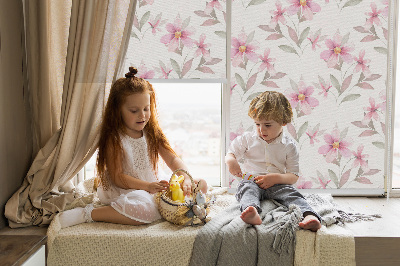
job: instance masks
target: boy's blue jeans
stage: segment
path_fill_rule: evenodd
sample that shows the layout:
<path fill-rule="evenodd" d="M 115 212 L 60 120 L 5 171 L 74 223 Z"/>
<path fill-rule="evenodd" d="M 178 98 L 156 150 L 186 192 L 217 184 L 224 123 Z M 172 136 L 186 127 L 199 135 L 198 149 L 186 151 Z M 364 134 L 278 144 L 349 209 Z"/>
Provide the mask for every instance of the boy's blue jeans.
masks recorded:
<path fill-rule="evenodd" d="M 281 204 L 288 207 L 292 204 L 298 205 L 303 214 L 311 214 L 317 217 L 321 222 L 321 217 L 314 211 L 305 199 L 301 193 L 299 193 L 292 185 L 277 184 L 269 188 L 265 189 L 260 188 L 254 181 L 242 180 L 238 186 L 236 196 L 236 198 L 239 202 L 241 211 L 245 210 L 248 206 L 254 206 L 257 210 L 259 214 L 261 212 L 260 201 L 265 200 L 271 199 L 275 200 Z"/>

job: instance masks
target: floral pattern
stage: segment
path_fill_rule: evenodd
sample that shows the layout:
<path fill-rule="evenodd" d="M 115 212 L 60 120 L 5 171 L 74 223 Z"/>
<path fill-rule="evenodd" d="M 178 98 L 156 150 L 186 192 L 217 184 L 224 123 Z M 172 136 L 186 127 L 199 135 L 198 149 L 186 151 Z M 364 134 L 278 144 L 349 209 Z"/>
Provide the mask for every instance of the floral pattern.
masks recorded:
<path fill-rule="evenodd" d="M 388 9 L 389 1 L 347 0 L 340 1 L 292 0 L 255 1 L 237 0 L 232 2 L 232 54 L 231 107 L 230 140 L 253 128 L 253 123 L 247 115 L 247 109 L 251 100 L 259 93 L 266 90 L 274 90 L 285 93 L 293 108 L 294 120 L 284 128 L 298 144 L 300 155 L 300 176 L 296 184 L 297 188 L 334 189 L 365 188 L 384 188 L 384 159 L 387 58 L 388 28 Z M 236 178 L 230 177 L 229 183 L 233 188 L 237 183 Z"/>
<path fill-rule="evenodd" d="M 330 1 L 304 0 L 232 0 L 232 19 L 231 36 L 226 36 L 226 0 L 211 0 L 193 1 L 188 5 L 175 0 L 139 0 L 128 50 L 127 63 L 140 66 L 138 75 L 147 78 L 181 79 L 194 78 L 225 78 L 230 80 L 231 105 L 228 137 L 231 141 L 245 132 L 253 129 L 253 123 L 247 115 L 247 109 L 251 100 L 258 94 L 266 90 L 275 90 L 284 93 L 292 104 L 294 119 L 284 128 L 298 144 L 300 155 L 300 177 L 296 187 L 301 188 L 333 189 L 368 188 L 384 188 L 385 121 L 389 1 L 355 0 Z M 226 38 L 230 38 L 231 76 L 226 76 Z M 229 175 L 227 182 L 232 187 L 237 185 L 236 179 Z"/>
<path fill-rule="evenodd" d="M 225 2 L 216 0 L 212 1 L 192 1 L 189 5 L 177 0 L 162 1 L 158 0 L 139 0 L 134 19 L 130 42 L 127 53 L 126 64 L 138 66 L 145 69 L 144 78 L 177 79 L 187 79 L 196 78 L 217 79 L 226 78 L 226 24 L 225 20 L 226 12 Z"/>

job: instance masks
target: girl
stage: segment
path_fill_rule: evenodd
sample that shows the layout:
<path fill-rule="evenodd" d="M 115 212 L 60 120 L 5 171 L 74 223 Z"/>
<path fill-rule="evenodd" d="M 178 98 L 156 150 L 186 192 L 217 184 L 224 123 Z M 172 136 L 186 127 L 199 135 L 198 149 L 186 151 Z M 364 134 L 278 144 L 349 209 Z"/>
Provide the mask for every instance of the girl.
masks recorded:
<path fill-rule="evenodd" d="M 155 93 L 151 84 L 144 79 L 135 77 L 137 69 L 130 66 L 129 73 L 125 74 L 125 78 L 120 78 L 112 85 L 106 107 L 101 127 L 97 163 L 97 170 L 100 180 L 100 185 L 97 191 L 100 201 L 108 206 L 93 209 L 93 205 L 89 205 L 84 208 L 77 208 L 60 213 L 60 221 L 62 228 L 85 222 L 99 221 L 122 224 L 137 225 L 150 223 L 161 218 L 154 200 L 154 193 L 165 190 L 168 186 L 168 181 L 157 179 L 157 166 L 160 155 L 168 167 L 173 171 L 177 169 L 188 169 L 173 150 L 158 123 L 156 108 Z M 185 177 L 182 187 L 185 194 L 191 194 L 191 180 L 183 173 Z M 203 180 L 195 180 L 196 184 L 200 182 L 201 189 L 205 194 L 207 191 L 207 183 Z"/>

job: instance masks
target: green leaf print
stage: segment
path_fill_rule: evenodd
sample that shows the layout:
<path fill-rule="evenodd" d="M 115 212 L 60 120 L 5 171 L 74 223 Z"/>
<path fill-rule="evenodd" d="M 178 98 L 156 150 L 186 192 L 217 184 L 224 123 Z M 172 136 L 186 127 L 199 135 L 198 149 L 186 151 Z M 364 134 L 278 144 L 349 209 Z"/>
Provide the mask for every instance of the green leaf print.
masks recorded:
<path fill-rule="evenodd" d="M 131 32 L 131 37 L 133 37 L 139 39 L 139 38 L 132 30 Z"/>
<path fill-rule="evenodd" d="M 336 187 L 339 187 L 339 183 L 337 175 L 330 169 L 328 169 L 329 177 L 330 175 L 331 180 L 335 183 Z"/>
<path fill-rule="evenodd" d="M 383 54 L 387 54 L 387 48 L 381 47 L 374 47 L 374 51 L 375 50 L 380 53 Z"/>
<path fill-rule="evenodd" d="M 280 45 L 279 48 L 284 51 L 284 52 L 297 54 L 296 50 L 290 46 L 286 45 Z"/>
<path fill-rule="evenodd" d="M 305 39 L 308 35 L 310 31 L 310 27 L 307 27 L 307 28 L 303 30 L 303 31 L 300 35 L 300 37 L 298 41 L 298 45 L 300 46 L 301 44 Z"/>
<path fill-rule="evenodd" d="M 181 78 L 181 71 L 179 65 L 175 60 L 171 58 L 170 61 L 172 66 L 174 70 L 178 75 L 179 78 Z"/>
<path fill-rule="evenodd" d="M 224 31 L 215 31 L 214 33 L 218 36 L 224 39 L 226 39 L 226 32 Z"/>
<path fill-rule="evenodd" d="M 383 149 L 385 149 L 385 144 L 382 142 L 372 142 L 372 144 L 378 148 Z"/>
<path fill-rule="evenodd" d="M 252 5 L 257 5 L 261 4 L 267 0 L 253 0 L 246 6 L 248 7 Z"/>
<path fill-rule="evenodd" d="M 351 6 L 354 6 L 359 4 L 363 1 L 361 0 L 351 0 L 347 2 L 346 2 L 344 6 L 343 7 L 343 8 Z"/>
<path fill-rule="evenodd" d="M 244 92 L 246 87 L 245 84 L 245 83 L 243 79 L 239 74 L 235 73 L 235 77 L 237 82 L 243 90 Z"/>
<path fill-rule="evenodd" d="M 353 101 L 357 99 L 362 95 L 358 94 L 349 94 L 351 95 L 347 95 L 346 98 L 345 96 L 341 102 L 342 103 L 348 101 Z"/>
<path fill-rule="evenodd" d="M 139 30 L 141 31 L 142 28 L 149 18 L 150 16 L 150 11 L 147 11 L 142 17 L 139 24 Z"/>
<path fill-rule="evenodd" d="M 339 93 L 340 93 L 340 86 L 339 81 L 335 78 L 337 77 L 334 77 L 331 73 L 330 78 L 331 82 L 334 87 L 336 88 Z"/>
<path fill-rule="evenodd" d="M 302 135 L 306 130 L 308 127 L 308 122 L 305 122 L 299 129 L 297 133 L 298 139 L 300 139 Z"/>

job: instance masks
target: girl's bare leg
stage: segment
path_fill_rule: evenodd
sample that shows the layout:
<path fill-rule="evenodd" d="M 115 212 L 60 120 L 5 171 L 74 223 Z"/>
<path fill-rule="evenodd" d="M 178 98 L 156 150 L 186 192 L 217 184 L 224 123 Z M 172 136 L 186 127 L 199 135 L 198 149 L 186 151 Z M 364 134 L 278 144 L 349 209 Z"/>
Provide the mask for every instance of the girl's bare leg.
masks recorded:
<path fill-rule="evenodd" d="M 102 222 L 106 222 L 119 224 L 134 225 L 138 225 L 147 224 L 134 220 L 133 220 L 123 215 L 118 212 L 113 208 L 110 206 L 103 206 L 105 207 L 101 207 L 93 209 L 91 216 L 94 221 Z"/>

